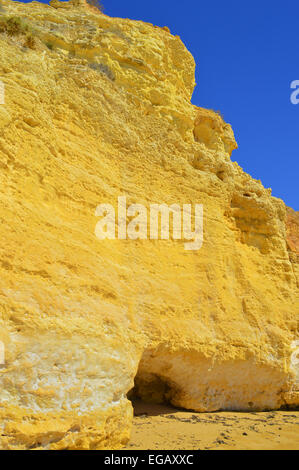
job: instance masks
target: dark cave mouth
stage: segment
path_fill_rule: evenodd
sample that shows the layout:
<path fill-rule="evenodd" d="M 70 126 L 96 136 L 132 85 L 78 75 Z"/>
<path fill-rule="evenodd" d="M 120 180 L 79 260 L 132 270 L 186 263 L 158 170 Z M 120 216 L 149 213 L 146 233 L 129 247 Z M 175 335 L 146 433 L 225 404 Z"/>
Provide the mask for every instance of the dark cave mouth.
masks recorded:
<path fill-rule="evenodd" d="M 134 383 L 134 387 L 128 392 L 127 397 L 132 403 L 135 416 L 142 414 L 141 409 L 147 410 L 146 414 L 154 414 L 160 409 L 156 405 L 164 405 L 162 406 L 175 410 L 174 406 L 171 402 L 175 389 L 174 385 L 167 379 L 156 374 L 148 373 L 138 373 L 135 378 Z"/>

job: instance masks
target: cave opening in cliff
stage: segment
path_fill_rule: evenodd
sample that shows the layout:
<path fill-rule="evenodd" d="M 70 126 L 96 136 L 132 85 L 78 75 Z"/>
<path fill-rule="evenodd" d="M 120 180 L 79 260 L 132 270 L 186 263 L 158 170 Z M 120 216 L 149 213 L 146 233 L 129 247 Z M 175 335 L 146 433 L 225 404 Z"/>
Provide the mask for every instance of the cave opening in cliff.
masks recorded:
<path fill-rule="evenodd" d="M 162 414 L 166 409 L 171 410 L 175 410 L 172 400 L 178 390 L 174 381 L 172 381 L 169 375 L 166 377 L 164 368 L 160 365 L 156 355 L 152 355 L 152 352 L 146 351 L 143 355 L 139 365 L 137 373 L 134 380 L 134 387 L 128 392 L 127 397 L 132 403 L 135 415 L 144 414 Z M 150 360 L 154 358 L 154 368 Z"/>
<path fill-rule="evenodd" d="M 175 409 L 171 402 L 171 398 L 173 394 L 173 386 L 169 380 L 156 374 L 143 372 L 137 374 L 134 381 L 134 387 L 128 392 L 127 397 L 132 403 L 135 415 L 141 415 L 145 414 L 150 415 L 157 414 L 161 414 L 168 409 Z"/>

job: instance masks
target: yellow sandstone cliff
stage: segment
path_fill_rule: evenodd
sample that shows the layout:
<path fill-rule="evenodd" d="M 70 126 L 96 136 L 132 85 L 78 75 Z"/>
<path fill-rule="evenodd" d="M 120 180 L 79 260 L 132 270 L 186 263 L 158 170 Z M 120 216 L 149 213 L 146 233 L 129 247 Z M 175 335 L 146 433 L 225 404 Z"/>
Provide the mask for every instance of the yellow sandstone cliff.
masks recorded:
<path fill-rule="evenodd" d="M 236 145 L 231 127 L 216 113 L 193 106 L 190 101 L 194 85 L 194 60 L 179 38 L 171 35 L 168 29 L 137 21 L 108 17 L 81 1 L 24 4 L 3 0 L 0 15 L 0 79 L 5 85 L 5 103 L 0 105 L 0 339 L 5 347 L 5 362 L 0 367 L 0 448 L 5 449 L 117 449 L 129 440 L 133 406 L 126 396 L 129 392 L 147 400 L 168 401 L 177 406 L 198 411 L 225 410 L 262 410 L 299 405 L 298 372 L 294 352 L 298 339 L 298 214 L 288 211 L 282 201 L 271 196 L 271 191 L 245 173 L 229 158 Z M 204 204 L 204 242 L 200 251 L 185 251 L 183 240 L 99 240 L 95 235 L 95 208 L 102 203 L 117 205 L 117 197 L 126 195 L 128 204 Z"/>

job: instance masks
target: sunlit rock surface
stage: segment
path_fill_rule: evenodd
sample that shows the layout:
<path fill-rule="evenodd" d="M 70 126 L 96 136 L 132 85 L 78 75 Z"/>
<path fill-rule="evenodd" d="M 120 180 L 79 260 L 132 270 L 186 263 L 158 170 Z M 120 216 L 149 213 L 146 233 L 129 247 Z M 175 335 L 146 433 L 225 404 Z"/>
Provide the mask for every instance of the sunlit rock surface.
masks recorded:
<path fill-rule="evenodd" d="M 0 339 L 5 346 L 5 363 L 0 366 L 0 447 L 26 449 L 116 449 L 126 444 L 130 435 L 132 408 L 127 393 L 155 402 L 168 401 L 177 406 L 198 411 L 227 410 L 262 410 L 299 405 L 298 366 L 295 355 L 298 338 L 298 213 L 287 209 L 281 200 L 271 197 L 271 191 L 245 173 L 229 157 L 237 146 L 231 128 L 217 113 L 193 106 L 190 101 L 194 85 L 194 60 L 179 38 L 171 35 L 168 29 L 137 21 L 108 17 L 82 2 L 63 3 L 53 0 L 50 6 L 37 3 L 24 4 L 2 0 L 0 31 L 0 78 L 5 86 L 5 104 L 0 105 L 0 320 Z M 128 204 L 204 204 L 204 242 L 200 251 L 185 251 L 183 240 L 99 240 L 95 235 L 95 209 L 101 202 L 117 206 L 117 197 L 126 195 Z M 7 29 L 3 19 L 13 16 L 22 20 L 18 27 Z"/>

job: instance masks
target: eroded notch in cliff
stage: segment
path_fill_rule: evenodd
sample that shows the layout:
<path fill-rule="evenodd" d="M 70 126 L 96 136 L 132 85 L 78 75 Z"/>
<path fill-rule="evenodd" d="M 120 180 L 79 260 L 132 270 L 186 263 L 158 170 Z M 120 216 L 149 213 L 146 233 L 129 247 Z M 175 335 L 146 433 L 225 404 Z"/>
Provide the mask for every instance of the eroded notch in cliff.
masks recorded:
<path fill-rule="evenodd" d="M 137 400 L 141 400 L 146 403 L 161 404 L 169 404 L 172 392 L 172 388 L 170 382 L 166 379 L 155 374 L 143 372 L 142 374 L 139 374 L 135 377 L 134 386 L 129 392 L 127 396 L 133 403 Z"/>
<path fill-rule="evenodd" d="M 134 380 L 134 387 L 128 392 L 127 397 L 132 402 L 135 412 L 140 406 L 140 402 L 151 405 L 165 405 L 172 406 L 172 399 L 178 393 L 178 388 L 175 382 L 163 373 L 163 368 L 161 362 L 161 370 L 157 365 L 157 356 L 155 356 L 155 366 L 153 369 L 148 362 L 151 356 L 151 352 L 146 351 L 141 359 L 137 373 Z"/>

